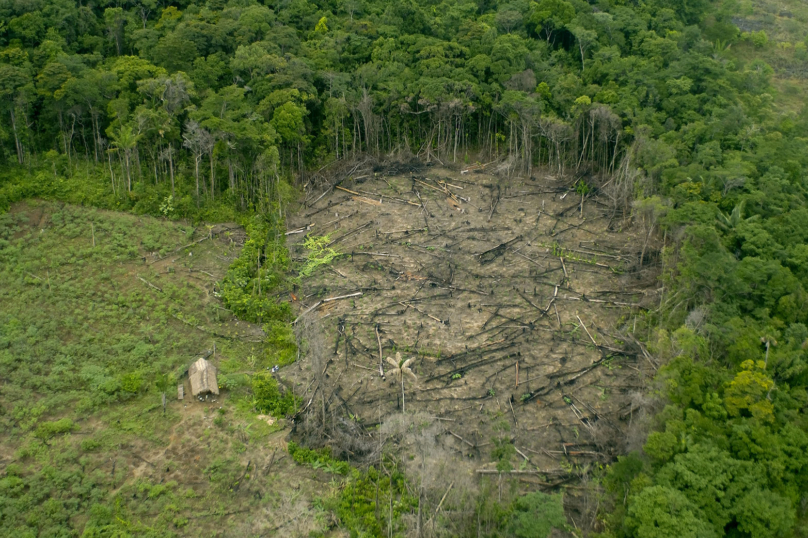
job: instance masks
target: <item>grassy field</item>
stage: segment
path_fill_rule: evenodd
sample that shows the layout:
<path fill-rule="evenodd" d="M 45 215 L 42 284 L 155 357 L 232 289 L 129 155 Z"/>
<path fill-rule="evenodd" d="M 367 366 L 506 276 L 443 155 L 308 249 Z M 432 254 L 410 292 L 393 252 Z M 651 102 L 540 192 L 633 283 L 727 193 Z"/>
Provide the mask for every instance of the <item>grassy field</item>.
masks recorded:
<path fill-rule="evenodd" d="M 773 106 L 784 115 L 800 114 L 803 110 L 805 92 L 808 87 L 808 34 L 805 29 L 808 22 L 808 4 L 801 0 L 783 0 L 776 2 L 769 0 L 726 0 L 723 5 L 725 10 L 731 15 L 728 22 L 737 27 L 741 33 L 741 40 L 733 45 L 726 52 L 726 57 L 739 65 L 762 60 L 772 68 Z M 762 32 L 765 36 L 765 42 L 759 41 L 755 44 L 753 36 Z"/>
<path fill-rule="evenodd" d="M 312 498 L 329 494 L 331 474 L 295 465 L 286 453 L 284 421 L 256 417 L 250 378 L 274 365 L 277 359 L 260 326 L 237 320 L 219 301 L 217 285 L 244 243 L 244 232 L 234 224 L 197 227 L 151 218 L 42 201 L 27 201 L 0 215 L 0 523 L 0 536 L 209 536 L 306 535 L 327 530 L 326 513 Z M 177 400 L 177 387 L 191 361 L 205 355 L 220 368 L 221 396 L 199 402 L 187 393 L 184 401 Z"/>

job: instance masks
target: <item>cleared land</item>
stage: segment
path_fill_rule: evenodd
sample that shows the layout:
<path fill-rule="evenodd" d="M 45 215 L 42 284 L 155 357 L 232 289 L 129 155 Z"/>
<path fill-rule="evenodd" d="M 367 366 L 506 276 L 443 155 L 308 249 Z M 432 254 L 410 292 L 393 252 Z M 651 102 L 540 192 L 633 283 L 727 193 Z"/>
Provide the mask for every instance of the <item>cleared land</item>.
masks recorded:
<path fill-rule="evenodd" d="M 326 244 L 343 255 L 315 270 L 295 295 L 300 324 L 317 317 L 326 339 L 319 356 L 311 356 L 287 373 L 296 376 L 311 420 L 333 413 L 364 425 L 370 453 L 375 425 L 402 410 L 432 416 L 442 428 L 441 444 L 455 455 L 467 474 L 496 473 L 491 450 L 506 438 L 518 449 L 514 462 L 521 477 L 550 487 L 571 481 L 591 462 L 608 462 L 625 450 L 630 426 L 640 408 L 637 400 L 656 367 L 631 335 L 635 317 L 654 301 L 637 269 L 643 242 L 639 230 L 621 230 L 613 212 L 594 196 L 582 197 L 573 184 L 548 178 L 501 180 L 480 170 L 464 172 L 439 168 L 398 166 L 393 169 L 357 172 L 332 187 L 323 184 L 309 193 L 310 206 L 289 222 L 290 250 L 302 261 L 310 257 L 304 235 L 328 236 Z M 414 358 L 410 366 L 418 381 L 405 375 L 403 389 L 390 361 L 398 352 L 403 360 Z M 348 444 L 342 454 L 355 459 L 359 444 Z M 338 439 L 326 436 L 322 441 L 340 451 Z"/>

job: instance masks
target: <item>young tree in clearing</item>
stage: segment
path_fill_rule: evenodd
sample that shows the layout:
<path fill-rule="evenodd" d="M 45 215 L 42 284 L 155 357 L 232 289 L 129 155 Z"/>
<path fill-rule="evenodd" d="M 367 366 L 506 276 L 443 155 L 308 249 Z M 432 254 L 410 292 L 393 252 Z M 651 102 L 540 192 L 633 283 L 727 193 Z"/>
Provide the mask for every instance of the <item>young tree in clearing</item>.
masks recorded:
<path fill-rule="evenodd" d="M 411 367 L 412 363 L 416 360 L 414 356 L 406 360 L 402 359 L 400 352 L 396 352 L 396 358 L 387 357 L 386 360 L 393 368 L 389 373 L 393 376 L 398 377 L 401 383 L 402 395 L 402 414 L 405 410 L 405 400 L 404 377 L 406 375 L 411 378 L 414 383 L 417 383 L 417 376 L 412 372 Z"/>

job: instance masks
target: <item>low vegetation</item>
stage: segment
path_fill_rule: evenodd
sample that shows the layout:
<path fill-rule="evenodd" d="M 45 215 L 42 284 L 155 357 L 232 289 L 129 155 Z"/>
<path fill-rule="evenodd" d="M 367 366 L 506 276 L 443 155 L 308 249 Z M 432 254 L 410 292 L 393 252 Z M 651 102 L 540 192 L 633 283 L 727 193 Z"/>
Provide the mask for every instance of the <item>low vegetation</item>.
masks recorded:
<path fill-rule="evenodd" d="M 269 369 L 277 355 L 274 344 L 267 350 L 258 327 L 238 321 L 212 298 L 223 264 L 216 257 L 235 258 L 239 249 L 225 231 L 205 240 L 210 231 L 162 220 L 52 202 L 30 201 L 0 215 L 0 366 L 4 388 L 0 397 L 0 463 L 4 468 L 0 484 L 0 513 L 3 536 L 176 536 L 208 528 L 206 521 L 193 519 L 201 510 L 210 521 L 226 521 L 228 512 L 251 506 L 245 497 L 229 497 L 250 474 L 243 469 L 247 459 L 266 456 L 262 446 L 274 428 L 253 418 L 262 404 L 254 401 L 249 373 Z M 212 353 L 215 342 L 224 407 L 196 407 L 188 393 L 184 402 L 176 402 L 176 385 L 195 356 Z M 288 397 L 273 405 L 281 417 L 293 406 Z M 160 393 L 168 392 L 168 406 L 163 410 Z M 196 446 L 203 439 L 211 448 Z M 257 491 L 267 491 L 264 480 Z"/>

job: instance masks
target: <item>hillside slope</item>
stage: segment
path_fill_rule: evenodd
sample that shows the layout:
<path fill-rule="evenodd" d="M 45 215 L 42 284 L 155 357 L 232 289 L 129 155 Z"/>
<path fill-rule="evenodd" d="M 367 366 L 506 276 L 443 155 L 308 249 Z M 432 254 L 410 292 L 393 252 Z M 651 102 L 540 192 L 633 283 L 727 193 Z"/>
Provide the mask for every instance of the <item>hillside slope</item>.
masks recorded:
<path fill-rule="evenodd" d="M 236 319 L 217 299 L 217 283 L 244 243 L 244 230 L 233 224 L 194 227 L 157 219 L 31 199 L 0 215 L 0 464 L 4 475 L 0 482 L 0 536 L 170 536 L 246 536 L 277 527 L 292 536 L 323 528 L 321 512 L 310 504 L 313 494 L 326 495 L 328 476 L 295 466 L 286 454 L 284 422 L 255 416 L 249 376 L 274 365 L 274 351 L 265 347 L 262 328 Z M 185 372 L 196 357 L 207 356 L 220 370 L 221 394 L 198 401 L 189 394 Z M 177 400 L 177 384 L 185 381 L 185 400 Z M 161 391 L 166 390 L 166 408 L 162 407 Z"/>

